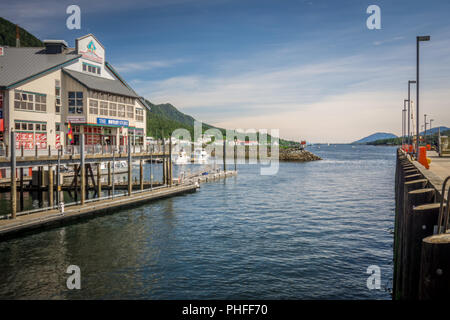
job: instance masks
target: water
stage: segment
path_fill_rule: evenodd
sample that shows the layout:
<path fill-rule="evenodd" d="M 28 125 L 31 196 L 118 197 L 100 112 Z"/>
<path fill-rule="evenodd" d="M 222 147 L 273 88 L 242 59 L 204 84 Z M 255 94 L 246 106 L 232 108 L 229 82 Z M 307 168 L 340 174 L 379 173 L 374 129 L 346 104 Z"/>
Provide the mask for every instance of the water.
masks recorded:
<path fill-rule="evenodd" d="M 281 163 L 277 176 L 260 176 L 258 165 L 239 165 L 239 177 L 203 184 L 197 193 L 162 200 L 140 207 L 0 243 L 0 298 L 138 299 L 391 299 L 388 290 L 392 276 L 392 234 L 394 214 L 394 188 L 395 148 L 363 146 L 332 145 L 309 148 L 322 157 L 323 161 L 304 163 Z M 67 290 L 65 269 L 73 263 L 81 268 L 81 290 Z M 381 269 L 382 290 L 369 290 L 366 285 L 367 277 L 366 270 L 369 265 L 378 265 Z"/>

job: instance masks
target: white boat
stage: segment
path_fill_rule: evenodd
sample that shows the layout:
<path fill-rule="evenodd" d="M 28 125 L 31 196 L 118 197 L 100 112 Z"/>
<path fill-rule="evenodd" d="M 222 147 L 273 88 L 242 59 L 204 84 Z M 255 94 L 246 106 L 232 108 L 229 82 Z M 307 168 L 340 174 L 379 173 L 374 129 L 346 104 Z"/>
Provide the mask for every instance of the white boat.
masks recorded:
<path fill-rule="evenodd" d="M 189 159 L 185 151 L 182 150 L 173 156 L 173 162 L 176 164 L 187 164 Z"/>
<path fill-rule="evenodd" d="M 193 151 L 195 152 L 191 154 L 191 161 L 193 161 L 195 163 L 205 163 L 208 161 L 209 157 L 206 151 L 203 149 L 198 148 Z"/>

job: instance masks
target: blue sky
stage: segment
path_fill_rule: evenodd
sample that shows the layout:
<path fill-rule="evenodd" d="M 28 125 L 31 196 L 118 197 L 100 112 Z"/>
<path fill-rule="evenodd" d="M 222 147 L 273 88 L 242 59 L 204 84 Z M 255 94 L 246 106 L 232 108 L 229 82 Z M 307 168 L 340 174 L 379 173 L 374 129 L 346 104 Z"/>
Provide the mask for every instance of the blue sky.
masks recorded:
<path fill-rule="evenodd" d="M 415 35 L 430 34 L 433 41 L 421 45 L 421 107 L 435 119 L 432 125 L 450 125 L 450 34 L 450 1 L 430 1 L 286 0 L 235 0 L 77 1 L 44 0 L 40 1 L 6 1 L 0 5 L 0 15 L 20 25 L 42 39 L 63 39 L 73 46 L 76 37 L 89 33 L 94 33 L 106 48 L 106 58 L 139 93 L 155 103 L 170 102 L 182 111 L 208 123 L 230 128 L 278 128 L 282 137 L 320 142 L 349 142 L 378 131 L 401 133 L 401 109 L 407 93 L 407 80 L 415 78 Z M 66 7 L 71 4 L 78 4 L 82 12 L 81 30 L 69 30 L 65 27 Z M 367 8 L 371 3 L 381 7 L 381 30 L 370 30 L 366 28 Z"/>

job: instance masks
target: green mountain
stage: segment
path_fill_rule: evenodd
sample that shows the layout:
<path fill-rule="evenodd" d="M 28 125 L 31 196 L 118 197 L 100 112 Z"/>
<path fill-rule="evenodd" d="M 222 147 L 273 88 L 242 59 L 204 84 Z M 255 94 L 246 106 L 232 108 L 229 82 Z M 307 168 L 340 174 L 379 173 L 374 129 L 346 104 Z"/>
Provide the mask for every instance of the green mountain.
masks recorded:
<path fill-rule="evenodd" d="M 16 45 L 16 25 L 5 19 L 0 16 L 0 45 L 5 45 L 13 47 Z M 43 47 L 43 43 L 38 39 L 34 36 L 22 28 L 19 27 L 20 43 L 20 47 Z"/>
<path fill-rule="evenodd" d="M 152 110 L 147 113 L 147 136 L 151 136 L 156 138 L 161 139 L 162 135 L 167 139 L 173 131 L 179 128 L 183 128 L 188 130 L 193 138 L 194 134 L 194 123 L 195 119 L 191 116 L 181 112 L 174 106 L 168 103 L 156 105 L 147 100 L 146 101 Z M 279 139 L 280 147 L 296 147 L 300 143 L 283 139 Z M 202 133 L 211 128 L 219 129 L 224 136 L 226 133 L 226 129 L 215 127 L 203 122 Z M 271 136 L 268 134 L 267 140 L 271 141 Z M 259 136 L 257 133 L 257 137 L 259 140 Z"/>

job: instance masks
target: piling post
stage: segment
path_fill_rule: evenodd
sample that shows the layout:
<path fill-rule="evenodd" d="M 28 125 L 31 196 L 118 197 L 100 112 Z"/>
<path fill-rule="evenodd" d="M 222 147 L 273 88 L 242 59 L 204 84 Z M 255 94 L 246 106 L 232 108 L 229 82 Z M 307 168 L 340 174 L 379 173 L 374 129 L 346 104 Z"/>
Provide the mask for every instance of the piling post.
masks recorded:
<path fill-rule="evenodd" d="M 223 168 L 225 174 L 226 172 L 226 136 L 224 136 L 223 145 Z"/>
<path fill-rule="evenodd" d="M 100 198 L 101 196 L 101 191 L 102 187 L 101 180 L 101 163 L 97 163 L 97 197 Z"/>
<path fill-rule="evenodd" d="M 414 190 L 408 193 L 404 226 L 405 231 L 403 236 L 404 252 L 402 263 L 403 267 L 402 278 L 403 297 L 408 300 L 417 299 L 419 284 L 419 280 L 420 262 L 422 239 L 433 234 L 433 228 L 435 221 L 426 221 L 436 215 L 434 211 L 439 210 L 440 205 L 436 203 L 429 204 L 434 201 L 435 192 L 433 188 L 422 189 Z"/>
<path fill-rule="evenodd" d="M 418 298 L 421 300 L 439 300 L 448 299 L 450 295 L 450 234 L 444 233 L 445 234 L 434 235 L 423 239 L 422 243 L 421 262 L 419 284 L 419 293 Z"/>
<path fill-rule="evenodd" d="M 169 185 L 172 186 L 172 179 L 173 181 L 172 173 L 173 175 L 172 169 L 173 171 L 172 164 L 172 140 L 170 136 L 169 139 L 169 150 L 168 167 L 169 171 L 168 175 L 169 179 Z"/>
<path fill-rule="evenodd" d="M 108 173 L 108 186 L 110 187 L 112 186 L 111 181 L 112 181 L 111 178 L 111 162 L 108 161 L 108 167 L 107 165 Z M 114 154 L 114 149 L 113 152 Z"/>
<path fill-rule="evenodd" d="M 40 181 L 40 189 L 42 190 L 45 186 L 45 173 L 44 166 L 39 167 L 41 168 L 40 175 L 41 176 Z"/>
<path fill-rule="evenodd" d="M 396 279 L 394 279 L 395 283 L 396 292 L 394 292 L 394 299 L 404 299 L 403 276 L 405 265 L 403 263 L 405 255 L 405 238 L 406 228 L 405 224 L 406 216 L 406 207 L 408 203 L 408 193 L 411 191 L 424 188 L 428 181 L 427 179 L 418 179 L 410 181 L 405 181 L 404 177 L 402 172 L 400 178 L 400 189 L 398 203 L 399 201 L 398 213 L 398 224 L 395 237 L 394 258 Z"/>
<path fill-rule="evenodd" d="M 20 201 L 20 211 L 23 211 L 24 209 L 24 185 L 23 181 L 24 177 L 24 170 L 22 166 L 20 169 L 20 186 L 19 184 L 20 192 L 20 197 L 19 195 Z"/>
<path fill-rule="evenodd" d="M 236 173 L 237 171 L 237 145 L 235 140 L 234 147 L 234 169 Z"/>
<path fill-rule="evenodd" d="M 144 190 L 144 186 L 143 171 L 143 161 L 141 158 L 140 163 L 140 189 L 141 191 Z"/>
<path fill-rule="evenodd" d="M 128 139 L 128 195 L 131 196 L 132 192 L 132 154 L 131 145 L 131 141 L 132 140 Z"/>
<path fill-rule="evenodd" d="M 162 165 L 163 169 L 163 184 L 166 185 L 167 183 L 166 169 L 166 165 L 165 148 L 165 141 L 163 136 L 162 141 L 163 157 L 163 161 Z"/>
<path fill-rule="evenodd" d="M 112 198 L 114 198 L 115 186 L 114 178 L 115 176 L 115 148 L 113 148 L 113 155 L 112 168 L 111 185 L 111 194 Z"/>
<path fill-rule="evenodd" d="M 61 201 L 60 192 L 61 192 L 60 179 L 60 163 L 62 151 L 62 146 L 61 148 L 57 153 L 58 157 L 56 171 L 56 188 L 57 192 L 56 193 L 56 198 L 57 204 L 58 206 Z"/>
<path fill-rule="evenodd" d="M 53 208 L 54 204 L 54 199 L 53 194 L 54 190 L 53 185 L 53 168 L 52 166 L 48 166 L 48 185 L 49 203 L 49 207 Z"/>
<path fill-rule="evenodd" d="M 153 160 L 153 150 L 154 152 L 153 145 L 151 150 L 150 157 L 150 190 L 154 189 L 153 188 L 153 168 L 152 170 L 153 162 L 152 164 Z"/>
<path fill-rule="evenodd" d="M 81 139 L 80 151 L 81 169 L 81 187 L 80 185 L 81 193 L 81 205 L 85 204 L 86 189 L 85 164 L 85 137 L 84 133 L 80 135 Z"/>
<path fill-rule="evenodd" d="M 11 154 L 10 158 L 11 162 L 11 213 L 12 219 L 16 219 L 17 206 L 16 197 L 17 199 L 16 180 L 16 149 L 14 145 L 14 144 L 16 140 L 16 133 L 13 131 L 11 131 L 11 141 L 10 145 L 12 146 L 10 154 Z"/>

